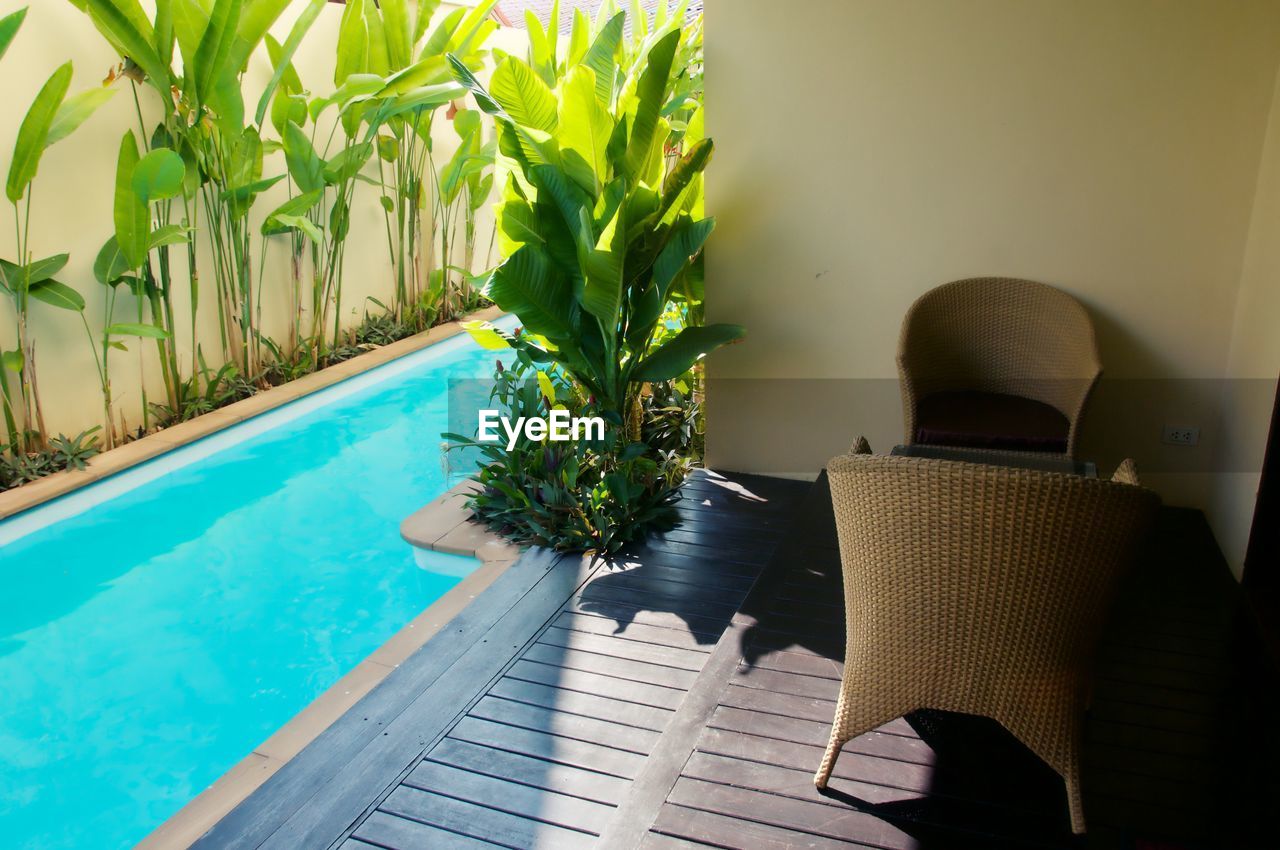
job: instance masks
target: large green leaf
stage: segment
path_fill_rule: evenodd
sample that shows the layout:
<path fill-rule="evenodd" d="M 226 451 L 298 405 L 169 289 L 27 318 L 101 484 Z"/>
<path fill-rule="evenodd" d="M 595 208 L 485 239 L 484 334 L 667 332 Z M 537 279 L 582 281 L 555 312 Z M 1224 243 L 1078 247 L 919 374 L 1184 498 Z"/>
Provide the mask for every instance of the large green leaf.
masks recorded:
<path fill-rule="evenodd" d="M 120 249 L 116 236 L 112 234 L 100 250 L 94 262 L 93 273 L 98 282 L 104 285 L 114 285 L 131 270 L 128 260 Z"/>
<path fill-rule="evenodd" d="M 244 0 L 241 13 L 236 18 L 235 36 L 226 60 L 224 73 L 230 76 L 238 76 L 245 68 L 251 55 L 260 45 L 270 29 L 293 0 Z"/>
<path fill-rule="evenodd" d="M 317 154 L 308 136 L 296 123 L 289 122 L 286 126 L 283 138 L 283 144 L 287 167 L 290 175 L 301 191 L 305 193 L 321 189 L 325 186 L 324 171 L 324 163 Z"/>
<path fill-rule="evenodd" d="M 155 33 L 150 21 L 137 0 L 83 0 L 83 8 L 87 9 L 95 26 L 122 56 L 131 59 L 146 75 L 150 83 L 167 97 L 172 83 L 170 68 L 162 62 L 154 47 Z"/>
<path fill-rule="evenodd" d="M 496 269 L 487 289 L 487 295 L 506 311 L 515 313 L 530 332 L 548 337 L 552 342 L 574 338 L 575 310 L 572 285 L 559 271 L 546 252 L 539 244 L 525 244 Z"/>
<path fill-rule="evenodd" d="M 412 60 L 411 30 L 406 0 L 381 0 L 382 22 L 388 60 L 392 69 L 398 70 L 410 64 Z"/>
<path fill-rule="evenodd" d="M 31 285 L 50 279 L 65 267 L 69 259 L 69 254 L 63 253 L 33 261 L 29 266 L 24 276 L 27 282 Z"/>
<path fill-rule="evenodd" d="M 593 70 L 596 76 L 596 93 L 601 103 L 607 108 L 611 106 L 617 62 L 616 57 L 621 41 L 625 20 L 625 13 L 618 13 L 605 24 L 583 57 L 582 63 Z"/>
<path fill-rule="evenodd" d="M 71 134 L 101 106 L 107 102 L 116 93 L 114 88 L 100 86 L 85 90 L 67 99 L 60 105 L 50 126 L 46 142 L 46 147 L 54 144 Z"/>
<path fill-rule="evenodd" d="M 658 212 L 659 223 L 669 224 L 684 205 L 686 193 L 694 184 L 694 179 L 703 172 L 709 162 L 715 146 L 711 139 L 702 139 L 694 144 L 669 172 L 663 184 L 662 202 Z"/>
<path fill-rule="evenodd" d="M 207 102 L 213 95 L 216 86 L 228 77 L 234 77 L 237 69 L 232 68 L 229 62 L 236 36 L 236 25 L 240 16 L 242 0 L 214 0 L 208 22 L 195 53 L 195 63 L 186 73 L 193 79 L 195 96 L 202 103 Z"/>
<path fill-rule="evenodd" d="M 663 304 L 668 298 L 671 286 L 685 268 L 699 252 L 715 226 L 714 219 L 707 219 L 689 222 L 677 227 L 671 238 L 656 259 L 653 268 L 653 282 Z"/>
<path fill-rule="evenodd" d="M 295 22 L 283 46 L 278 50 L 272 50 L 273 74 L 260 98 L 255 115 L 255 122 L 261 125 L 277 88 L 285 77 L 291 74 L 295 80 L 297 71 L 293 71 L 292 58 L 306 34 L 326 5 L 326 0 L 311 0 Z"/>
<path fill-rule="evenodd" d="M 168 148 L 158 148 L 144 155 L 134 168 L 131 184 L 133 190 L 144 204 L 177 196 L 182 190 L 185 177 L 185 166 L 180 155 Z"/>
<path fill-rule="evenodd" d="M 6 186 L 6 194 L 9 200 L 15 204 L 22 199 L 28 186 L 37 174 L 39 162 L 47 143 L 50 128 L 69 86 L 73 71 L 71 62 L 67 62 L 55 70 L 40 90 L 27 113 L 19 129 Z"/>
<path fill-rule="evenodd" d="M 368 30 L 364 14 L 364 0 L 351 0 L 344 11 L 340 25 L 334 80 L 335 85 L 341 86 L 350 75 L 364 72 L 367 66 L 368 44 Z"/>
<path fill-rule="evenodd" d="M 634 178 L 641 174 L 650 157 L 676 50 L 681 34 L 679 30 L 674 30 L 652 47 L 648 55 L 647 63 L 636 89 L 637 104 L 626 149 L 625 171 L 628 176 Z"/>
<path fill-rule="evenodd" d="M 582 296 L 583 308 L 598 319 L 606 335 L 606 342 L 611 344 L 619 323 L 624 287 L 623 275 L 626 252 L 625 236 L 624 207 L 619 205 L 601 233 L 595 246 L 587 255 L 585 284 Z"/>
<path fill-rule="evenodd" d="M 595 72 L 583 64 L 572 69 L 562 83 L 556 137 L 560 146 L 564 167 L 575 182 L 593 195 L 597 195 L 608 174 L 607 146 L 614 127 L 613 118 L 596 97 Z M 576 157 L 569 157 L 567 151 L 575 152 Z"/>
<path fill-rule="evenodd" d="M 264 224 L 264 233 L 266 233 L 267 224 L 271 225 L 271 233 L 278 233 L 295 230 L 307 236 L 313 243 L 320 244 L 324 242 L 324 236 L 318 225 L 304 215 L 283 213 L 271 216 Z"/>
<path fill-rule="evenodd" d="M 633 381 L 653 382 L 671 380 L 685 373 L 704 355 L 724 345 L 741 339 L 745 333 L 743 326 L 727 324 L 712 324 L 685 328 L 675 337 L 653 351 L 639 363 L 630 376 Z"/>
<path fill-rule="evenodd" d="M 491 78 L 489 92 L 504 109 L 511 119 L 522 126 L 548 132 L 554 131 L 557 121 L 557 105 L 555 97 L 550 89 L 526 63 L 513 57 L 507 57 L 498 67 Z"/>
<path fill-rule="evenodd" d="M 441 0 L 417 0 L 411 44 L 417 44 L 425 33 L 436 10 L 440 4 Z"/>
<path fill-rule="evenodd" d="M 192 230 L 180 224 L 169 224 L 160 227 L 151 232 L 148 239 L 148 249 L 187 243 L 191 239 Z"/>
<path fill-rule="evenodd" d="M 302 216 L 323 200 L 324 192 L 323 187 L 292 197 L 267 215 L 262 226 L 262 234 L 267 235 L 284 232 L 289 229 L 294 229 L 297 225 L 285 222 L 286 217 L 293 217 Z"/>
<path fill-rule="evenodd" d="M 132 182 L 133 172 L 140 159 L 136 138 L 131 129 L 123 135 L 119 148 L 113 210 L 113 219 L 117 242 L 130 268 L 137 268 L 143 263 L 147 252 L 150 220 L 147 206 L 133 189 Z"/>
<path fill-rule="evenodd" d="M 85 309 L 85 302 L 83 298 L 77 291 L 66 285 L 55 280 L 46 280 L 37 284 L 33 284 L 29 291 L 30 296 L 52 306 L 71 311 L 80 312 Z"/>
<path fill-rule="evenodd" d="M 108 326 L 104 329 L 104 335 L 109 337 L 124 336 L 159 339 L 167 339 L 170 335 L 166 330 L 155 325 L 144 323 L 116 323 Z"/>
<path fill-rule="evenodd" d="M 4 56 L 12 41 L 23 22 L 27 12 L 27 7 L 22 8 L 0 19 L 0 59 Z"/>

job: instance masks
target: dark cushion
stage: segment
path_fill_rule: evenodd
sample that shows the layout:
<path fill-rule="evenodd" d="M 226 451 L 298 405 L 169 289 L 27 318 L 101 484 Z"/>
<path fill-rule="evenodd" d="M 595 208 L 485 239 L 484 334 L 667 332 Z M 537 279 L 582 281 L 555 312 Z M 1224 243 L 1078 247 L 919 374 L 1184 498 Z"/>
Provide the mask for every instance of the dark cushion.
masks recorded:
<path fill-rule="evenodd" d="M 918 405 L 916 442 L 923 444 L 1010 450 L 1066 453 L 1069 426 L 1067 418 L 1054 407 L 1038 401 L 1011 395 L 973 391 L 938 392 L 925 397 Z"/>

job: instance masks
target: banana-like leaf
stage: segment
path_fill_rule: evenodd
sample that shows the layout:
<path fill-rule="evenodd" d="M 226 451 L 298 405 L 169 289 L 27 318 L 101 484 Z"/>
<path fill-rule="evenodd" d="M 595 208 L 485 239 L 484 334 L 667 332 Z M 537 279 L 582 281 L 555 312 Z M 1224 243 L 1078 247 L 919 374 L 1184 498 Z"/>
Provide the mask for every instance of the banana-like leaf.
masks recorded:
<path fill-rule="evenodd" d="M 601 233 L 594 248 L 587 254 L 585 287 L 582 296 L 582 307 L 598 319 L 606 336 L 606 342 L 612 346 L 622 302 L 624 286 L 623 275 L 626 251 L 625 236 L 625 223 L 622 219 L 624 207 L 619 205 Z"/>
<path fill-rule="evenodd" d="M 574 8 L 570 35 L 570 39 L 565 62 L 566 67 L 572 68 L 581 62 L 589 47 L 590 31 L 590 21 L 586 14 L 579 8 Z"/>
<path fill-rule="evenodd" d="M 371 142 L 363 142 L 343 149 L 324 164 L 323 175 L 326 182 L 331 185 L 340 185 L 352 179 L 369 160 L 373 154 L 374 146 Z"/>
<path fill-rule="evenodd" d="M 566 170 L 576 183 L 594 196 L 598 194 L 608 173 L 607 146 L 615 126 L 613 118 L 596 97 L 595 72 L 583 64 L 573 68 L 562 82 L 559 109 L 559 118 L 555 135 L 559 144 Z M 567 150 L 578 154 L 576 158 L 567 157 Z"/>
<path fill-rule="evenodd" d="M 671 170 L 663 184 L 662 202 L 658 212 L 659 223 L 669 225 L 683 205 L 685 194 L 694 183 L 694 178 L 703 172 L 709 162 L 714 149 L 714 142 L 709 139 L 703 139 L 696 142 Z"/>
<path fill-rule="evenodd" d="M 548 87 L 527 64 L 513 57 L 507 57 L 494 72 L 490 82 L 489 92 L 516 124 L 550 133 L 554 130 L 558 119 L 556 98 Z"/>
<path fill-rule="evenodd" d="M 649 52 L 646 67 L 640 78 L 636 91 L 637 104 L 627 145 L 624 169 L 629 177 L 635 178 L 642 174 L 651 157 L 654 140 L 677 46 L 681 35 L 680 30 L 674 30 L 655 44 Z"/>
<path fill-rule="evenodd" d="M 368 29 L 364 14 L 364 0 L 351 0 L 344 11 L 340 26 L 334 80 L 335 85 L 340 86 L 353 74 L 364 73 L 367 67 L 368 45 Z"/>
<path fill-rule="evenodd" d="M 283 221 L 282 217 L 301 216 L 311 210 L 323 199 L 324 188 L 317 188 L 289 199 L 267 215 L 262 226 L 262 235 L 269 235 L 291 229 L 294 225 L 287 225 L 280 227 L 275 224 L 276 219 Z"/>
<path fill-rule="evenodd" d="M 83 7 L 87 10 L 94 25 L 121 55 L 131 60 L 146 74 L 148 82 L 167 97 L 173 80 L 169 67 L 163 63 L 155 49 L 155 33 L 150 21 L 137 0 L 84 0 Z"/>
<path fill-rule="evenodd" d="M 367 37 L 366 71 L 384 77 L 391 73 L 392 69 L 386 37 L 383 16 L 378 7 L 386 0 L 372 0 L 364 5 Z"/>
<path fill-rule="evenodd" d="M 27 7 L 22 8 L 0 19 L 0 59 L 4 56 L 12 41 L 23 22 L 27 12 Z"/>
<path fill-rule="evenodd" d="M 116 236 L 112 235 L 104 244 L 95 259 L 93 271 L 95 277 L 102 285 L 113 286 L 121 280 L 132 268 L 121 250 Z"/>
<path fill-rule="evenodd" d="M 319 227 L 310 219 L 303 215 L 291 214 L 277 214 L 268 218 L 263 227 L 264 234 L 268 234 L 268 225 L 271 225 L 270 233 L 280 233 L 289 230 L 295 230 L 303 234 L 313 242 L 319 244 L 323 243 L 324 237 Z"/>
<path fill-rule="evenodd" d="M 285 129 L 283 140 L 284 151 L 288 170 L 293 180 L 304 193 L 322 190 L 325 184 L 324 175 L 324 163 L 316 153 L 311 141 L 303 130 L 296 123 L 290 122 Z"/>
<path fill-rule="evenodd" d="M 113 209 L 113 217 L 116 239 L 130 269 L 136 269 L 142 264 L 146 256 L 149 237 L 150 219 L 147 205 L 134 190 L 132 184 L 133 173 L 140 159 L 136 138 L 131 130 L 124 133 L 119 147 Z"/>
<path fill-rule="evenodd" d="M 496 269 L 487 289 L 487 295 L 506 311 L 515 313 L 529 331 L 548 337 L 553 343 L 574 339 L 576 323 L 573 289 L 569 281 L 561 274 L 543 247 L 536 244 L 526 244 Z"/>
<path fill-rule="evenodd" d="M 30 286 L 50 279 L 65 267 L 69 259 L 69 254 L 63 253 L 34 261 L 29 265 L 23 277 Z"/>
<path fill-rule="evenodd" d="M 411 33 L 408 8 L 406 0 L 381 0 L 380 4 L 382 16 L 383 32 L 388 60 L 392 69 L 405 68 L 412 60 L 412 52 Z"/>
<path fill-rule="evenodd" d="M 474 321 L 460 323 L 474 341 L 487 350 L 508 350 L 511 346 L 508 341 L 509 337 L 502 332 L 489 322 Z"/>
<path fill-rule="evenodd" d="M 450 52 L 450 46 L 454 40 L 454 36 L 461 24 L 466 14 L 466 8 L 458 8 L 448 14 L 437 26 L 420 51 L 419 58 L 421 59 L 433 56 L 443 56 L 446 52 Z"/>
<path fill-rule="evenodd" d="M 673 283 L 686 267 L 701 250 L 715 225 L 714 219 L 703 219 L 696 221 L 690 221 L 676 228 L 671 238 L 654 262 L 652 282 L 663 303 L 667 301 Z"/>
<path fill-rule="evenodd" d="M 327 0 L 311 0 L 295 22 L 283 46 L 278 50 L 272 50 L 271 55 L 274 71 L 259 101 L 255 115 L 256 124 L 261 125 L 277 88 L 285 77 L 291 73 L 296 81 L 297 75 L 292 66 L 292 58 L 307 33 L 325 6 Z M 298 82 L 298 89 L 302 88 Z"/>
<path fill-rule="evenodd" d="M 236 28 L 242 8 L 242 0 L 214 0 L 207 24 L 195 53 L 195 63 L 186 74 L 193 79 L 194 94 L 199 103 L 205 103 L 212 97 L 216 86 L 229 76 L 235 76 L 236 70 L 230 70 L 229 62 L 236 36 Z"/>
<path fill-rule="evenodd" d="M 69 86 L 73 71 L 71 62 L 67 62 L 55 70 L 40 90 L 28 111 L 19 129 L 6 186 L 6 195 L 14 205 L 23 198 L 29 185 L 36 175 L 41 157 L 47 145 L 50 129 Z"/>
<path fill-rule="evenodd" d="M 238 76 L 246 67 L 250 56 L 260 45 L 270 29 L 293 0 L 244 0 L 241 12 L 235 19 L 234 39 L 222 72 L 229 76 Z"/>
<path fill-rule="evenodd" d="M 190 240 L 192 229 L 179 224 L 168 224 L 153 230 L 148 240 L 148 250 L 171 245 L 184 244 Z"/>
<path fill-rule="evenodd" d="M 432 17 L 440 4 L 441 0 L 417 0 L 414 24 L 411 40 L 411 44 L 417 44 L 426 32 Z"/>
<path fill-rule="evenodd" d="M 162 328 L 152 324 L 142 323 L 117 323 L 107 326 L 104 330 L 104 336 L 113 337 L 123 336 L 156 339 L 166 339 L 170 336 L 169 332 Z"/>
<path fill-rule="evenodd" d="M 0 357 L 0 361 L 6 369 L 15 373 L 20 373 L 23 369 L 25 365 L 25 358 L 21 349 L 15 349 L 10 351 L 5 351 Z"/>
<path fill-rule="evenodd" d="M 600 31 L 582 59 L 582 63 L 593 70 L 596 76 L 596 90 L 598 99 L 608 109 L 612 104 L 616 69 L 617 65 L 616 58 L 621 42 L 625 20 L 625 13 L 618 13 L 607 22 Z"/>
<path fill-rule="evenodd" d="M 72 133 L 115 94 L 115 89 L 101 86 L 88 89 L 68 98 L 60 105 L 51 124 L 46 142 L 46 147 L 54 144 Z"/>
<path fill-rule="evenodd" d="M 140 159 L 134 168 L 131 184 L 133 190 L 144 204 L 175 197 L 182 192 L 185 178 L 185 166 L 180 155 L 168 148 L 156 148 Z"/>
<path fill-rule="evenodd" d="M 32 285 L 29 291 L 30 296 L 52 306 L 69 311 L 82 312 L 85 308 L 85 302 L 82 296 L 75 290 L 60 282 L 51 279 Z"/>
<path fill-rule="evenodd" d="M 688 371 L 701 357 L 722 346 L 737 341 L 745 335 L 745 330 L 741 325 L 723 324 L 713 324 L 702 326 L 687 327 L 673 338 L 649 353 L 636 367 L 631 375 L 631 381 L 652 382 L 671 380 Z"/>

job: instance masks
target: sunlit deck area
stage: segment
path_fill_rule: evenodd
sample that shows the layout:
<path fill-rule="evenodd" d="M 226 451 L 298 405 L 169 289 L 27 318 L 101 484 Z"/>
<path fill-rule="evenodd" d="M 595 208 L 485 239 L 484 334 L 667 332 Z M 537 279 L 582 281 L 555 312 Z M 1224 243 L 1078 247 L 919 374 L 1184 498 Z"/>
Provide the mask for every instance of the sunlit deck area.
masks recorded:
<path fill-rule="evenodd" d="M 917 712 L 848 743 L 825 795 L 812 785 L 838 694 L 844 640 L 840 565 L 827 485 L 701 472 L 683 488 L 682 526 L 613 565 L 529 553 L 451 625 L 204 837 L 203 847 L 479 848 L 486 847 L 1065 847 L 1074 845 L 1059 777 L 991 721 L 939 712 Z M 1089 847 L 1176 848 L 1249 845 L 1241 827 L 1276 791 L 1267 769 L 1266 688 L 1240 675 L 1244 660 L 1232 648 L 1235 587 L 1198 513 L 1166 511 L 1114 615 L 1098 666 L 1097 687 L 1088 723 L 1085 787 Z"/>

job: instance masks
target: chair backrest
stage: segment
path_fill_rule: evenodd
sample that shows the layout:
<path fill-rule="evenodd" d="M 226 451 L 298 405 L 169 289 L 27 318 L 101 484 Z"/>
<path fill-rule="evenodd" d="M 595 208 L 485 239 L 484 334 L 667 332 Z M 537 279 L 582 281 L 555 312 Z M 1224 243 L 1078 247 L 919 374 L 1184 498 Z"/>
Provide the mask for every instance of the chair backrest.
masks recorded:
<path fill-rule="evenodd" d="M 1002 393 L 1034 399 L 1056 407 L 1072 423 L 1069 444 L 1073 449 L 1078 421 L 1087 397 L 1101 372 L 1094 328 L 1086 310 L 1075 298 L 1046 284 L 1011 278 L 974 278 L 947 283 L 926 293 L 915 302 L 904 317 L 897 354 L 910 443 L 914 432 L 916 403 L 932 392 L 966 390 Z"/>
<path fill-rule="evenodd" d="M 981 712 L 984 698 L 997 699 L 1010 680 L 1028 676 L 1039 683 L 1085 675 L 1117 582 L 1154 516 L 1160 500 L 1153 492 L 1132 484 L 1055 473 L 922 458 L 852 454 L 832 459 L 828 470 L 842 557 L 850 655 L 883 657 L 888 668 L 915 668 L 927 681 L 932 707 Z"/>

